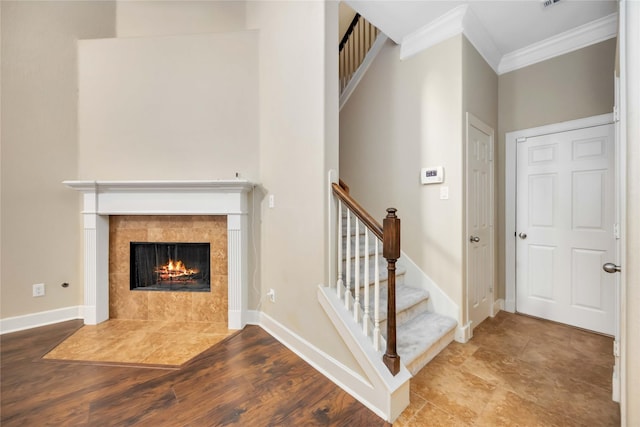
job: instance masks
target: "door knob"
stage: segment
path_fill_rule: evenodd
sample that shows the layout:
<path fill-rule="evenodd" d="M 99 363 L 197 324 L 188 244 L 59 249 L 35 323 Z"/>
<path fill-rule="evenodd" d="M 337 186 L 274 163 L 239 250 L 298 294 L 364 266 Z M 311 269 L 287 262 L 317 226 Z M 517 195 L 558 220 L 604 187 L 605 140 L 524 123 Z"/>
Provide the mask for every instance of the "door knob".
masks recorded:
<path fill-rule="evenodd" d="M 471 236 L 470 238 L 470 242 L 474 242 L 476 243 L 480 241 L 480 238 L 477 236 Z"/>
<path fill-rule="evenodd" d="M 613 263 L 605 263 L 603 266 L 603 270 L 608 273 L 611 273 L 620 272 L 621 270 L 620 266 L 616 265 Z"/>
<path fill-rule="evenodd" d="M 518 235 L 522 240 L 523 238 L 523 240 L 527 238 L 527 234 L 523 232 L 522 232 Z"/>

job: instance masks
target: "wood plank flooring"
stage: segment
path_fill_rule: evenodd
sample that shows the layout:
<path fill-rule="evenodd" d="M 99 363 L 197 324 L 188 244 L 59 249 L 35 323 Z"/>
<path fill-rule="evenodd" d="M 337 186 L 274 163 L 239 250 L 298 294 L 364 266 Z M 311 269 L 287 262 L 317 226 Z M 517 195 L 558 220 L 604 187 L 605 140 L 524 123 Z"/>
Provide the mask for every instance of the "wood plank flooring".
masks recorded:
<path fill-rule="evenodd" d="M 82 321 L 72 321 L 4 335 L 1 339 L 1 423 L 3 427 L 22 426 L 209 426 L 390 426 L 332 383 L 258 327 L 250 326 L 206 351 L 177 370 L 153 368 L 116 366 L 42 360 L 42 356 L 81 326 Z"/>
<path fill-rule="evenodd" d="M 331 426 L 370 427 L 390 426 L 341 390 L 258 327 L 249 327 L 206 351 L 177 370 L 138 367 L 104 366 L 72 362 L 48 361 L 40 357 L 81 326 L 81 320 L 1 336 L 1 426 L 8 426 L 227 426 Z M 611 401 L 612 339 L 555 323 L 500 311 L 497 316 L 486 320 L 474 330 L 474 337 L 466 344 L 452 343 L 412 379 L 410 405 L 393 425 L 397 427 L 447 426 L 620 426 L 619 405 Z"/>

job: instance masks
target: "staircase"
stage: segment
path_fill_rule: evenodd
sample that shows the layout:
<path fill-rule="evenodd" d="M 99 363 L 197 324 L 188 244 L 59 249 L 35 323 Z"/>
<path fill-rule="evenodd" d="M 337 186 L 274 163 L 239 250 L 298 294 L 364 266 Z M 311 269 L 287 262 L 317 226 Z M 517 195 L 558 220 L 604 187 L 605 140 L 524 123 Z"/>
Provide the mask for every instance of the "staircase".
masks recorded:
<path fill-rule="evenodd" d="M 347 369 L 348 374 L 339 381 L 360 401 L 389 422 L 393 422 L 409 404 L 410 379 L 455 338 L 458 320 L 441 314 L 455 315 L 459 311 L 455 304 L 445 302 L 449 298 L 432 282 L 405 256 L 405 266 L 401 260 L 400 239 L 400 222 L 395 209 L 389 207 L 382 226 L 351 197 L 347 186 L 341 182 L 331 184 L 336 209 L 331 219 L 334 232 L 330 245 L 337 252 L 332 272 L 338 280 L 328 286 L 318 286 L 318 300 L 360 367 L 360 373 Z M 429 290 L 435 295 L 431 302 Z M 411 284 L 406 277 L 411 277 Z"/>
<path fill-rule="evenodd" d="M 406 269 L 400 265 L 396 270 L 396 306 L 397 352 L 404 365 L 413 376 L 453 340 L 457 323 L 455 319 L 428 311 L 429 291 L 405 283 Z M 366 227 L 359 227 L 357 236 L 355 227 L 350 230 L 350 236 L 347 236 L 347 217 L 349 213 L 345 210 L 342 215 L 343 254 L 347 253 L 347 239 L 351 248 L 355 248 L 357 239 L 358 253 L 351 253 L 349 259 L 342 258 L 343 283 L 350 283 L 350 288 L 355 300 L 361 301 L 359 305 L 364 306 L 365 285 L 368 289 L 369 307 L 375 307 L 375 245 L 370 245 L 366 254 L 364 246 Z M 377 261 L 379 274 L 379 305 L 381 309 L 379 318 L 381 335 L 386 339 L 387 308 L 387 287 L 388 281 L 387 264 L 384 258 L 379 257 Z M 364 270 L 365 258 L 369 258 L 369 283 L 365 284 L 363 280 L 359 280 L 359 286 L 355 287 L 356 279 L 355 267 L 349 269 L 350 276 L 348 281 L 346 275 L 348 262 L 352 267 L 358 265 L 358 278 L 365 277 Z M 381 242 L 376 241 L 378 252 L 382 253 Z"/>

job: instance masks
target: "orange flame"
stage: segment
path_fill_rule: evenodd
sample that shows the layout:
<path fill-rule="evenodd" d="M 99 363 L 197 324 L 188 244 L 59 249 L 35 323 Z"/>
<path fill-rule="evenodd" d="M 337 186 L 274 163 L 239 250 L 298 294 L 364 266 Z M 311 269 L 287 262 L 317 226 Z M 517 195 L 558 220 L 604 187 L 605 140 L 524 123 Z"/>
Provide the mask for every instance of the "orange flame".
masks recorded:
<path fill-rule="evenodd" d="M 159 273 L 161 280 L 167 280 L 175 278 L 197 274 L 200 270 L 187 268 L 181 260 L 175 261 L 169 258 L 169 262 L 165 265 L 158 267 L 155 272 Z"/>

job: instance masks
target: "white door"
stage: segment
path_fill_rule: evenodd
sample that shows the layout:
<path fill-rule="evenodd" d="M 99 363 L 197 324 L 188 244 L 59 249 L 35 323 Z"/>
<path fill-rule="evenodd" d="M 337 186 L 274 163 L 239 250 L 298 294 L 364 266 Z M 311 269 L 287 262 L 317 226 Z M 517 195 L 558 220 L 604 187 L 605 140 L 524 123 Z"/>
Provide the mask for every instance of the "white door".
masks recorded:
<path fill-rule="evenodd" d="M 493 202 L 494 198 L 493 183 L 493 130 L 473 116 L 468 113 L 467 124 L 467 178 L 466 189 L 467 211 L 467 234 L 466 238 L 467 270 L 467 300 L 468 314 L 472 329 L 492 314 L 493 302 L 493 283 L 494 261 L 493 243 L 494 215 Z"/>
<path fill-rule="evenodd" d="M 607 334 L 614 335 L 615 301 L 614 276 L 603 271 L 602 265 L 615 259 L 614 210 L 614 129 L 612 124 L 529 138 L 517 144 L 516 295 L 516 308 L 519 312 Z"/>

